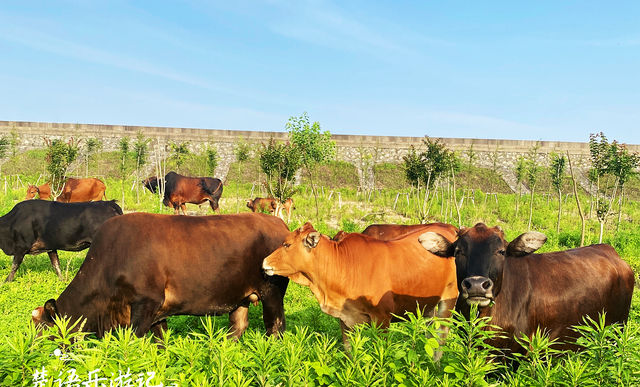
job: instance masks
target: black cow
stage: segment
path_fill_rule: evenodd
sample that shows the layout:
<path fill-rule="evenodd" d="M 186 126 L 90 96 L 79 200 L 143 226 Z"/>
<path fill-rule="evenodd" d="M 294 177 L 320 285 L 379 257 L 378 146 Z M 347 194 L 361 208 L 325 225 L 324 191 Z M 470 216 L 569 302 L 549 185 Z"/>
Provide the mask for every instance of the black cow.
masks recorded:
<path fill-rule="evenodd" d="M 80 203 L 64 203 L 39 200 L 31 200 L 18 203 L 10 212 L 0 218 L 0 247 L 6 255 L 13 256 L 12 270 L 4 282 L 11 282 L 23 259 L 26 254 L 38 255 L 47 251 L 57 276 L 62 280 L 57 250 L 72 251 L 80 251 L 89 247 L 99 226 L 108 219 L 122 214 L 121 208 L 113 201 L 86 202 Z"/>
<path fill-rule="evenodd" d="M 285 327 L 283 299 L 289 280 L 283 277 L 266 277 L 262 269 L 262 260 L 282 244 L 289 231 L 282 219 L 267 215 L 250 213 L 200 217 L 191 217 L 142 213 L 132 213 L 109 220 L 100 228 L 77 275 L 56 301 L 52 299 L 32 313 L 33 323 L 53 326 L 53 316 L 68 316 L 74 322 L 80 317 L 87 318 L 84 330 L 102 337 L 104 332 L 120 326 L 132 326 L 140 338 L 150 330 L 161 338 L 166 327 L 166 318 L 173 315 L 217 315 L 230 313 L 229 323 L 234 336 L 240 337 L 248 325 L 248 305 L 259 300 L 263 301 L 263 317 L 268 334 L 279 334 Z"/>
<path fill-rule="evenodd" d="M 559 338 L 562 342 L 555 348 L 576 350 L 575 338 L 579 335 L 570 327 L 582 323 L 584 315 L 597 320 L 599 313 L 606 312 L 606 324 L 623 323 L 628 319 L 635 279 L 630 266 L 622 260 L 612 247 L 602 244 L 556 252 L 532 254 L 544 244 L 547 236 L 538 232 L 526 232 L 509 243 L 505 241 L 503 230 L 499 227 L 490 228 L 481 222 L 471 228 L 461 230 L 458 240 L 451 244 L 437 234 L 429 233 L 421 238 L 424 247 L 434 253 L 444 256 L 455 256 L 459 293 L 456 309 L 469 318 L 470 305 L 477 304 L 481 316 L 490 316 L 493 324 L 499 326 L 507 333 L 506 337 L 493 340 L 491 344 L 498 348 L 502 348 L 521 353 L 525 351 L 513 338 L 524 334 L 530 338 L 539 327 L 548 333 L 551 339 Z"/>
<path fill-rule="evenodd" d="M 159 182 L 157 176 L 152 176 L 142 181 L 143 186 L 149 190 L 153 194 L 157 193 Z"/>
<path fill-rule="evenodd" d="M 218 202 L 222 194 L 223 189 L 223 185 L 220 179 L 208 177 L 189 177 L 183 176 L 171 171 L 165 177 L 165 190 L 163 204 L 174 209 L 174 213 L 178 215 L 178 209 L 182 209 L 182 213 L 186 215 L 186 208 L 185 203 L 190 203 L 199 205 L 208 201 L 212 210 L 220 213 Z"/>

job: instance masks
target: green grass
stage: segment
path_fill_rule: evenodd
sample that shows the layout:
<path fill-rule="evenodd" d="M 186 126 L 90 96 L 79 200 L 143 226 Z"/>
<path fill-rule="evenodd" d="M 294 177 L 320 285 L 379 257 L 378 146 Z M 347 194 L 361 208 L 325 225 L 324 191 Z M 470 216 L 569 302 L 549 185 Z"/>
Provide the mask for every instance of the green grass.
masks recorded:
<path fill-rule="evenodd" d="M 225 369 L 228 386 L 240 381 L 241 373 L 249 385 L 299 385 L 304 382 L 315 385 L 370 385 L 367 380 L 390 385 L 483 385 L 480 379 L 501 385 L 540 385 L 541 369 L 525 367 L 518 371 L 502 369 L 483 370 L 462 362 L 456 352 L 445 354 L 444 364 L 453 368 L 436 367 L 428 361 L 423 341 L 400 340 L 393 334 L 369 329 L 362 332 L 363 350 L 351 358 L 343 353 L 338 321 L 322 313 L 309 289 L 292 283 L 284 300 L 288 333 L 282 341 L 265 340 L 260 307 L 250 307 L 250 325 L 246 337 L 238 343 L 225 342 L 222 334 L 208 331 L 207 321 L 219 329 L 226 327 L 229 318 L 222 316 L 203 321 L 198 317 L 177 315 L 168 319 L 172 333 L 165 352 L 149 341 L 129 339 L 125 331 L 118 332 L 109 340 L 95 341 L 88 338 L 72 351 L 85 357 L 73 364 L 79 369 L 89 370 L 93 366 L 117 373 L 118 367 L 130 366 L 137 371 L 156 370 L 167 384 L 171 381 L 183 385 L 216 385 L 220 361 L 230 364 Z M 87 251 L 78 253 L 60 252 L 61 266 L 67 280 L 63 283 L 56 278 L 46 254 L 26 257 L 13 283 L 0 285 L 0 363 L 15 364 L 8 357 L 29 354 L 33 360 L 24 360 L 26 379 L 22 379 L 11 369 L 0 367 L 0 384 L 16 376 L 16 384 L 30 385 L 35 366 L 46 365 L 49 370 L 66 370 L 71 366 L 56 363 L 49 355 L 56 343 L 30 338 L 30 312 L 50 298 L 57 298 L 76 273 Z M 412 195 L 408 206 L 404 197 L 399 198 L 395 211 L 393 207 L 397 192 L 407 192 L 406 187 L 387 188 L 366 198 L 350 185 L 338 188 L 328 184 L 319 199 L 320 215 L 316 220 L 314 200 L 309 190 L 302 186 L 299 194 L 294 197 L 296 210 L 289 226 L 291 230 L 310 220 L 319 232 L 332 236 L 340 229 L 351 232 L 363 230 L 370 223 L 417 223 L 417 207 L 423 202 Z M 527 230 L 529 196 L 522 196 L 519 214 L 515 213 L 515 194 L 498 194 L 498 203 L 477 189 L 474 202 L 465 201 L 461 209 L 462 225 L 469 226 L 481 221 L 491 225 L 501 225 L 510 240 Z M 546 233 L 548 240 L 540 252 L 561 250 L 576 247 L 580 237 L 580 221 L 574 199 L 564 203 L 560 234 L 556 233 L 557 198 L 549 202 L 540 193 L 534 200 L 533 229 Z M 617 231 L 614 217 L 606 227 L 604 242 L 611 244 L 636 272 L 640 272 L 640 236 L 638 229 L 640 206 L 635 200 L 623 207 L 623 220 Z M 131 179 L 124 183 L 124 206 L 122 202 L 123 187 L 119 179 L 107 178 L 107 196 L 118 200 L 126 211 L 170 213 L 155 196 L 140 188 L 139 203 Z M 595 367 L 590 353 L 541 359 L 537 364 L 552 368 L 554 380 L 565 380 L 570 373 L 571 361 Z M 444 199 L 441 190 L 425 219 L 458 224 L 455 208 Z M 24 197 L 25 191 L 13 177 L 6 195 L 0 186 L 0 214 L 5 214 Z M 220 205 L 223 213 L 236 213 L 237 205 L 235 180 L 227 180 Z M 245 203 L 251 192 L 254 166 L 247 164 L 248 171 L 239 187 L 239 207 L 241 212 L 248 212 Z M 636 289 L 631 312 L 629 330 L 636 331 L 640 318 L 640 297 Z M 587 228 L 587 244 L 597 243 L 599 229 L 596 220 L 590 219 Z M 629 377 L 637 384 L 640 373 L 637 356 L 625 355 L 634 374 Z M 11 258 L 0 253 L 0 280 L 7 276 L 11 266 Z M 212 214 L 208 206 L 186 205 L 191 214 Z M 120 348 L 131 347 L 130 362 L 116 361 Z M 580 380 L 585 385 L 602 377 L 594 374 L 594 368 L 583 374 L 591 376 Z M 295 362 L 296 375 L 287 377 L 287 361 Z M 455 364 L 467 364 L 477 375 L 459 371 Z M 29 348 L 19 350 L 18 340 L 31 340 Z M 266 358 L 275 363 L 274 370 L 264 370 Z M 466 184 L 457 180 L 459 198 Z M 35 181 L 35 175 L 21 177 L 22 181 Z M 580 196 L 588 214 L 588 197 Z M 407 345 L 420 349 L 414 356 Z M 337 191 L 341 194 L 343 206 L 339 206 Z M 214 335 L 214 344 L 204 338 Z M 621 339 L 614 335 L 607 342 Z M 606 367 L 613 367 L 613 357 Z"/>

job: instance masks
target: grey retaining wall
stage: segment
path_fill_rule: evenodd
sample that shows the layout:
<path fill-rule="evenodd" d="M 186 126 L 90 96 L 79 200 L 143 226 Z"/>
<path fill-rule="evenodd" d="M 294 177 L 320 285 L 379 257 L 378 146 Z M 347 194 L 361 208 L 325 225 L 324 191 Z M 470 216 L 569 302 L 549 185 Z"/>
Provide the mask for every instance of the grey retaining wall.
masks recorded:
<path fill-rule="evenodd" d="M 146 138 L 150 138 L 152 165 L 156 156 L 155 150 L 164 148 L 168 153 L 168 144 L 172 141 L 178 142 L 189 141 L 191 151 L 200 152 L 207 143 L 214 144 L 221 159 L 215 175 L 224 180 L 231 164 L 236 160 L 233 151 L 234 144 L 241 136 L 246 142 L 257 143 L 266 143 L 272 138 L 283 141 L 287 141 L 287 132 L 246 131 L 164 127 L 81 124 L 8 121 L 0 121 L 0 135 L 9 134 L 13 129 L 19 136 L 19 152 L 44 147 L 44 139 L 63 138 L 100 138 L 106 151 L 117 150 L 120 139 L 126 136 L 134 140 L 138 132 L 142 132 Z M 385 162 L 400 163 L 412 145 L 419 149 L 422 145 L 423 137 L 333 135 L 337 148 L 337 159 L 353 163 L 359 174 L 361 185 L 372 185 L 372 164 Z M 493 169 L 493 158 L 495 155 L 497 168 L 511 188 L 515 191 L 516 183 L 514 168 L 517 158 L 522 155 L 526 156 L 532 147 L 536 146 L 536 141 L 446 138 L 431 138 L 443 142 L 450 149 L 458 151 L 463 160 L 467 159 L 467 151 L 472 147 L 477 156 L 476 166 Z M 581 185 L 588 189 L 586 174 L 589 164 L 589 144 L 585 142 L 563 142 L 541 141 L 538 156 L 539 162 L 543 165 L 547 165 L 549 152 L 567 152 L 571 155 L 574 165 L 580 172 L 579 176 Z M 627 145 L 631 151 L 640 151 L 640 145 Z"/>

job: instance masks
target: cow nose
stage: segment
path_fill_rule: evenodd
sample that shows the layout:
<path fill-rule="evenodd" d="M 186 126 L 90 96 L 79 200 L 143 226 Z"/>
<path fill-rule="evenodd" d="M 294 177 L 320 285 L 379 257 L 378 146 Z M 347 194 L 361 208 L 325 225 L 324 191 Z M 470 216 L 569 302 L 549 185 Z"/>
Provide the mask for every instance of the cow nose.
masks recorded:
<path fill-rule="evenodd" d="M 493 282 L 489 279 L 485 277 L 477 276 L 472 277 L 468 277 L 462 281 L 462 288 L 470 295 L 474 294 L 483 295 L 490 293 L 493 287 Z"/>

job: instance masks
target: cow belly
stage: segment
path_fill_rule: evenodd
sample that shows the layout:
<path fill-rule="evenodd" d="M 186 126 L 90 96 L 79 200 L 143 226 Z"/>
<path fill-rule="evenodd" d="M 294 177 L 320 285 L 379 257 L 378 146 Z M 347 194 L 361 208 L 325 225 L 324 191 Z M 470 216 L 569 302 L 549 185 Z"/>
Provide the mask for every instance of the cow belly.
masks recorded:
<path fill-rule="evenodd" d="M 208 297 L 203 297 L 203 293 L 182 291 L 176 288 L 168 287 L 164 293 L 164 300 L 155 320 L 159 321 L 172 315 L 197 315 L 201 316 L 208 315 L 223 315 L 231 312 L 240 306 L 244 306 L 248 307 L 250 302 L 249 297 L 257 293 L 256 289 L 248 289 L 244 290 L 230 289 L 215 291 L 205 292 L 212 295 Z"/>

